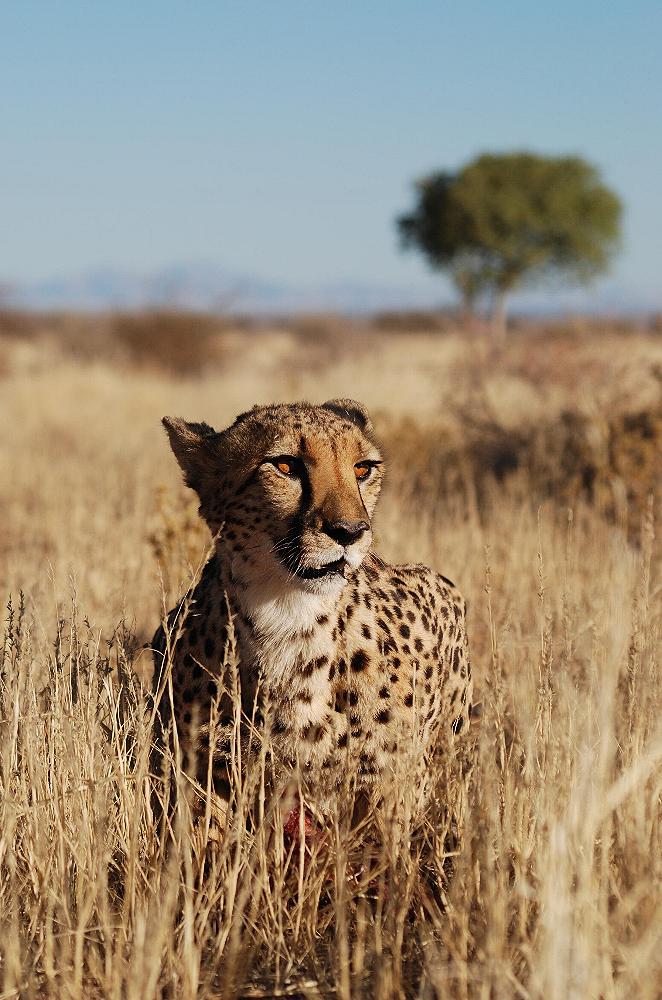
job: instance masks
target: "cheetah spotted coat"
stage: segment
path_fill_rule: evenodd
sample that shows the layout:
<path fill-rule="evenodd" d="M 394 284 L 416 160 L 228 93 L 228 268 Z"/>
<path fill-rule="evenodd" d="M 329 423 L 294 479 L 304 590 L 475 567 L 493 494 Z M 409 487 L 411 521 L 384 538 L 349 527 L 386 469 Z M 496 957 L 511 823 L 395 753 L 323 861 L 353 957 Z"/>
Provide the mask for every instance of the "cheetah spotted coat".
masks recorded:
<path fill-rule="evenodd" d="M 430 755 L 468 724 L 472 686 L 466 639 L 464 602 L 452 583 L 423 565 L 388 566 L 371 552 L 371 521 L 383 474 L 382 458 L 366 411 L 353 400 L 335 400 L 321 406 L 302 404 L 253 408 L 224 432 L 178 420 L 163 420 L 187 482 L 200 495 L 200 510 L 217 542 L 199 581 L 154 636 L 154 688 L 161 726 L 161 747 L 172 731 L 172 708 L 185 767 L 202 794 L 209 781 L 222 802 L 232 798 L 231 759 L 237 730 L 231 690 L 238 688 L 242 711 L 240 729 L 244 763 L 263 740 L 278 774 L 304 774 L 321 808 L 328 808 L 335 790 L 350 778 L 359 791 L 380 795 L 404 750 L 414 762 L 407 777 L 422 782 Z M 219 717 L 210 748 L 210 717 Z"/>

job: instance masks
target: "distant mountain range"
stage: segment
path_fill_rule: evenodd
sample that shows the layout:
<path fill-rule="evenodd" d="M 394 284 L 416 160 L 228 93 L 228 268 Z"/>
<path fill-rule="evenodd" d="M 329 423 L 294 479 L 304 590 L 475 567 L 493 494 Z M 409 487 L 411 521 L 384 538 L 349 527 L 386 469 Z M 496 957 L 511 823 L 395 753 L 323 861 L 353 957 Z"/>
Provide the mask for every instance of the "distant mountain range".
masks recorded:
<path fill-rule="evenodd" d="M 152 307 L 224 312 L 275 314 L 323 310 L 362 313 L 383 309 L 438 307 L 444 287 L 435 294 L 426 289 L 375 285 L 348 281 L 309 286 L 297 286 L 267 281 L 256 277 L 233 274 L 222 268 L 207 264 L 169 266 L 151 274 L 139 274 L 112 268 L 95 270 L 79 276 L 48 279 L 7 287 L 4 298 L 10 305 L 33 310 L 78 310 L 139 309 Z"/>
<path fill-rule="evenodd" d="M 434 309 L 453 304 L 454 300 L 447 283 L 440 281 L 438 292 L 433 285 L 407 286 L 380 285 L 348 280 L 316 285 L 292 285 L 234 273 L 209 263 L 191 263 L 170 266 L 147 275 L 113 268 L 103 268 L 73 277 L 63 277 L 6 286 L 0 293 L 0 298 L 5 304 L 31 310 L 126 310 L 150 308 L 167 308 L 228 313 L 281 315 L 291 313 L 326 311 L 357 314 L 387 310 Z M 513 311 L 540 314 L 571 312 L 641 313 L 662 308 L 662 302 L 657 295 L 635 296 L 627 290 L 607 283 L 594 289 L 531 292 L 517 296 L 512 303 Z"/>

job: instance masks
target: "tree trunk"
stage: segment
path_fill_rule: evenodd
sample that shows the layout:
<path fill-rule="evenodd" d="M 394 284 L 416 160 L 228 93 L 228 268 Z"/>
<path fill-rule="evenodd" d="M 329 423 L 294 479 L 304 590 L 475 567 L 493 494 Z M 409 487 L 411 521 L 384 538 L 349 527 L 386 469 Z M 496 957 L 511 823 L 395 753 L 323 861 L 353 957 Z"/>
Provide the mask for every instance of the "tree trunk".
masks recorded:
<path fill-rule="evenodd" d="M 503 347 L 505 343 L 507 329 L 506 306 L 506 292 L 502 289 L 495 289 L 492 305 L 491 326 L 492 340 L 494 347 L 499 349 Z"/>
<path fill-rule="evenodd" d="M 474 295 L 466 289 L 462 289 L 462 294 L 461 318 L 463 326 L 467 329 L 471 329 L 473 325 L 474 315 Z"/>

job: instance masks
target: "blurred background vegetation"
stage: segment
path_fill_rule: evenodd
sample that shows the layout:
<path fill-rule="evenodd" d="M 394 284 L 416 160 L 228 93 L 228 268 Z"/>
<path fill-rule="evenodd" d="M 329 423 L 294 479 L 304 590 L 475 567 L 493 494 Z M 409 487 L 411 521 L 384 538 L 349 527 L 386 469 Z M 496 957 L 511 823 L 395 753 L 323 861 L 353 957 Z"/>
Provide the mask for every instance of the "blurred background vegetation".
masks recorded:
<path fill-rule="evenodd" d="M 154 540 L 160 531 L 153 518 L 160 484 L 175 486 L 178 477 L 161 438 L 159 420 L 165 412 L 206 419 L 221 426 L 253 403 L 304 398 L 320 401 L 342 392 L 363 399 L 373 412 L 390 461 L 387 496 L 406 513 L 433 502 L 442 532 L 445 513 L 489 523 L 491 510 L 506 494 L 532 509 L 549 502 L 560 512 L 584 504 L 635 540 L 651 497 L 657 505 L 662 487 L 662 333 L 659 319 L 512 321 L 507 346 L 496 352 L 488 323 L 463 327 L 454 313 L 386 313 L 356 319 L 332 314 L 312 314 L 271 320 L 178 312 L 40 315 L 5 311 L 0 314 L 0 405 L 4 426 L 13 428 L 1 443 L 4 475 L 0 489 L 0 582 L 7 591 L 26 586 L 25 549 L 44 552 L 64 581 L 77 549 L 90 543 L 91 524 L 77 504 L 91 504 L 106 533 L 111 522 L 110 494 L 93 499 L 75 479 L 84 466 L 94 488 L 96 469 L 112 477 L 112 463 L 126 488 L 113 502 L 122 508 L 134 488 L 153 493 L 140 504 L 145 524 L 132 527 L 129 537 Z M 187 551 L 205 542 L 187 492 L 178 487 L 190 540 L 181 542 Z M 53 516 L 75 530 L 75 542 L 53 524 Z M 168 570 L 180 585 L 185 574 L 182 561 Z M 150 621 L 133 607 L 143 633 Z"/>

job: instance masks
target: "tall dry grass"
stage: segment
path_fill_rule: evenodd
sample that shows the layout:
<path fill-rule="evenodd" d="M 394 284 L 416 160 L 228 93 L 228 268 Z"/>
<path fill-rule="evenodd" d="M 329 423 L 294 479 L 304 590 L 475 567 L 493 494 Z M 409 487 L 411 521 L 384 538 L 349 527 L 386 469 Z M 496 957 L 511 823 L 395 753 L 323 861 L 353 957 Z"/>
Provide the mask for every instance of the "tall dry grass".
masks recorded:
<path fill-rule="evenodd" d="M 318 342 L 302 357 L 295 334 L 250 332 L 253 355 L 227 343 L 221 367 L 187 379 L 96 357 L 74 362 L 57 344 L 1 343 L 6 369 L 0 385 L 0 586 L 9 603 L 0 660 L 0 997 L 237 997 L 246 996 L 620 998 L 655 1000 L 662 994 L 662 699 L 659 658 L 662 617 L 661 557 L 654 460 L 616 466 L 599 442 L 592 452 L 604 488 L 598 493 L 539 474 L 548 439 L 532 435 L 572 410 L 595 427 L 658 407 L 660 344 L 647 334 L 613 339 L 517 340 L 497 367 L 479 340 L 394 334 L 338 351 Z M 463 760 L 441 759 L 430 779 L 438 789 L 425 824 L 414 823 L 407 781 L 359 831 L 348 830 L 348 806 L 327 818 L 310 854 L 282 836 L 277 815 L 247 827 L 249 789 L 244 789 L 227 839 L 216 843 L 204 823 L 194 830 L 180 795 L 169 850 L 157 835 L 149 770 L 150 710 L 144 694 L 151 663 L 143 648 L 166 603 L 180 594 L 204 554 L 205 540 L 157 425 L 164 412 L 223 422 L 254 401 L 340 395 L 362 397 L 375 412 L 390 447 L 390 474 L 378 527 L 380 551 L 390 559 L 426 561 L 458 582 L 469 599 L 470 645 L 483 716 L 474 730 L 477 766 L 463 773 Z M 481 426 L 529 442 L 523 462 L 505 475 L 481 471 L 473 449 Z M 464 818 L 461 830 L 449 830 L 449 800 Z M 644 487 L 627 489 L 639 469 Z M 172 758 L 172 781 L 185 780 Z"/>

